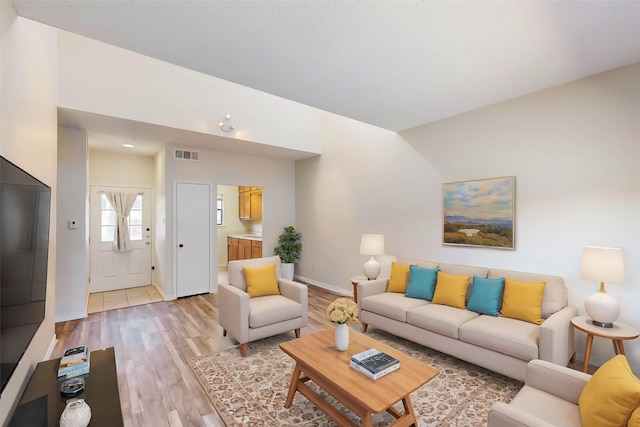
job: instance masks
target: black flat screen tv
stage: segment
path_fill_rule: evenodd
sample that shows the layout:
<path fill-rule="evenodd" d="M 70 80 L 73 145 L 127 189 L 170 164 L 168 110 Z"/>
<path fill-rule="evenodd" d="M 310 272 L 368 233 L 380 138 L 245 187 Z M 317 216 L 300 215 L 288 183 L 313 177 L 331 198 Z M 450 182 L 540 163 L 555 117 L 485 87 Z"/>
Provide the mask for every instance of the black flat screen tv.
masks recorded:
<path fill-rule="evenodd" d="M 0 155 L 0 339 L 1 391 L 4 388 L 45 317 L 49 230 L 51 198 L 51 188 Z"/>

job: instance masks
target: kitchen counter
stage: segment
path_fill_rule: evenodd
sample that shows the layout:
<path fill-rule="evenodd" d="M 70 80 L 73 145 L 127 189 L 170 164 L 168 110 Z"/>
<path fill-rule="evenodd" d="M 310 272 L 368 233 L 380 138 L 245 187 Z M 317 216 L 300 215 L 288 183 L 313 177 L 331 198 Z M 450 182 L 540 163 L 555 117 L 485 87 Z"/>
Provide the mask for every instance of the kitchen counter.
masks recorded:
<path fill-rule="evenodd" d="M 228 234 L 228 237 L 233 238 L 243 239 L 257 241 L 262 241 L 262 236 L 254 234 L 238 233 L 232 233 Z"/>

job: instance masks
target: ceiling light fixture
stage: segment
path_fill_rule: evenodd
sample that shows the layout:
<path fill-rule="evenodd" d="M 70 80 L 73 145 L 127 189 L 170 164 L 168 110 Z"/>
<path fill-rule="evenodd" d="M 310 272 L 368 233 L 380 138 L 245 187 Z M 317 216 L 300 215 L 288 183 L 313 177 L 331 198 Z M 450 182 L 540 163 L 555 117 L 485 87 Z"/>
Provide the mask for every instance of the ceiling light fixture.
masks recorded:
<path fill-rule="evenodd" d="M 129 148 L 133 148 L 136 146 L 131 144 L 126 143 L 121 145 L 124 147 Z"/>
<path fill-rule="evenodd" d="M 224 118 L 224 120 L 220 120 L 218 121 L 218 125 L 219 129 L 225 132 L 231 132 L 235 130 L 235 127 L 231 124 L 230 119 L 231 121 L 231 115 L 227 114 Z"/>

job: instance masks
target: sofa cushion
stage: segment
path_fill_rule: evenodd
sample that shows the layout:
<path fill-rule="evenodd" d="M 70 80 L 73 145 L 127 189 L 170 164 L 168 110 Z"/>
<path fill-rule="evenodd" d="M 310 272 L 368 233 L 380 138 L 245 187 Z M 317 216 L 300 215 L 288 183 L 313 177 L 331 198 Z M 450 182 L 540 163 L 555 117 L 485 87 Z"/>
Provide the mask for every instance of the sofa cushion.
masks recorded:
<path fill-rule="evenodd" d="M 526 322 L 519 320 L 502 317 L 495 317 L 482 315 L 461 325 L 459 331 L 459 340 L 502 353 L 527 361 L 539 358 L 538 348 L 540 327 L 532 323 Z"/>
<path fill-rule="evenodd" d="M 434 296 L 432 302 L 435 304 L 442 304 L 461 309 L 465 308 L 466 295 L 470 277 L 447 274 L 441 271 L 439 271 L 437 275 L 437 281 Z"/>
<path fill-rule="evenodd" d="M 406 296 L 412 298 L 419 298 L 431 301 L 433 298 L 436 282 L 438 270 L 420 267 L 412 265 L 410 267 L 409 282 L 407 287 Z"/>
<path fill-rule="evenodd" d="M 466 322 L 479 316 L 479 314 L 474 312 L 445 305 L 433 304 L 428 304 L 410 310 L 407 314 L 407 323 L 451 338 L 458 339 L 459 332 L 459 327 Z"/>
<path fill-rule="evenodd" d="M 500 308 L 502 301 L 502 296 L 504 288 L 504 278 L 496 279 L 490 279 L 474 276 L 473 278 L 470 298 L 466 308 L 476 312 L 498 317 Z"/>
<path fill-rule="evenodd" d="M 260 267 L 243 267 L 243 271 L 247 286 L 246 291 L 250 298 L 258 297 L 268 295 L 276 295 L 280 294 L 276 274 L 276 268 L 275 263 Z"/>
<path fill-rule="evenodd" d="M 387 288 L 387 292 L 392 292 L 405 294 L 409 278 L 409 265 L 400 263 L 392 262 L 389 282 Z"/>
<path fill-rule="evenodd" d="M 522 320 L 539 325 L 542 323 L 541 307 L 546 282 L 520 282 L 506 277 L 502 306 L 500 313 L 501 316 Z"/>
<path fill-rule="evenodd" d="M 256 328 L 297 318 L 302 316 L 302 305 L 281 295 L 270 295 L 254 298 L 250 298 L 249 307 L 249 328 Z"/>
<path fill-rule="evenodd" d="M 640 406 L 640 380 L 633 374 L 625 356 L 620 354 L 607 362 L 597 369 L 582 391 L 579 400 L 580 416 L 584 427 L 610 427 L 627 425 L 633 411 Z"/>
<path fill-rule="evenodd" d="M 509 405 L 519 409 L 528 414 L 535 414 L 536 418 L 549 424 L 544 425 L 560 426 L 564 427 L 571 426 L 581 426 L 580 419 L 579 409 L 577 405 L 546 392 L 527 385 L 525 385 L 509 403 Z"/>
<path fill-rule="evenodd" d="M 545 282 L 546 284 L 544 291 L 541 310 L 542 310 L 542 318 L 546 319 L 552 314 L 560 310 L 568 304 L 568 292 L 563 278 L 558 276 L 522 272 L 496 269 L 490 269 L 487 278 L 497 278 L 506 277 L 523 282 Z"/>
<path fill-rule="evenodd" d="M 361 299 L 361 309 L 403 322 L 407 322 L 407 311 L 425 304 L 431 304 L 427 301 L 422 299 L 407 298 L 404 294 L 387 292 L 366 297 Z"/>

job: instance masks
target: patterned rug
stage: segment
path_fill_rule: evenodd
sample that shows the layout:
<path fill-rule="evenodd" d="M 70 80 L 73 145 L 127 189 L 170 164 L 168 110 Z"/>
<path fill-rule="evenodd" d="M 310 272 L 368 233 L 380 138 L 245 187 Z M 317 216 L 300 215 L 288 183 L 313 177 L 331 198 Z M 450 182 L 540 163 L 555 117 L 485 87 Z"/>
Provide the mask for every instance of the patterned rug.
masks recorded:
<path fill-rule="evenodd" d="M 327 427 L 337 425 L 331 419 L 300 394 L 296 393 L 292 406 L 287 410 L 284 405 L 295 362 L 278 348 L 278 344 L 295 338 L 292 332 L 250 343 L 247 357 L 242 359 L 238 346 L 189 360 L 190 365 L 203 388 L 227 426 L 241 426 L 270 427 L 274 426 Z M 495 401 L 510 401 L 521 387 L 522 383 L 373 328 L 367 335 L 392 346 L 415 358 L 423 361 L 439 371 L 439 375 L 410 395 L 418 420 L 418 426 L 457 426 L 461 427 L 486 426 L 487 413 Z M 306 383 L 359 425 L 359 418 L 312 383 Z M 395 419 L 387 412 L 373 416 L 374 426 L 386 426 Z M 396 409 L 403 409 L 399 403 Z"/>

